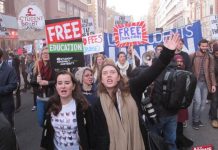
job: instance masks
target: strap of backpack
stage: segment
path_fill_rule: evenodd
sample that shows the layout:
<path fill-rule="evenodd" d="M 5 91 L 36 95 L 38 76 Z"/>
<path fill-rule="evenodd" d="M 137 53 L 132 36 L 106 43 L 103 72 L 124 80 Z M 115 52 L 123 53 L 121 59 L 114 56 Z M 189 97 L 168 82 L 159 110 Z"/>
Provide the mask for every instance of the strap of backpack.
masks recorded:
<path fill-rule="evenodd" d="M 167 82 L 169 78 L 170 73 L 168 70 L 165 74 L 163 81 L 163 96 L 165 97 L 167 93 Z"/>

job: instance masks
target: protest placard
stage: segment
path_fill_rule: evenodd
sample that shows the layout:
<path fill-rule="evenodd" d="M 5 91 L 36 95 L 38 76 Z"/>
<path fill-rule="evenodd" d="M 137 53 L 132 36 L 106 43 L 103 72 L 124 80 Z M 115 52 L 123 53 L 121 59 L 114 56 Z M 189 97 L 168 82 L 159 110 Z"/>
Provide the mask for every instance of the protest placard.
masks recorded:
<path fill-rule="evenodd" d="M 130 23 L 131 21 L 131 17 L 129 16 L 115 16 L 114 19 L 114 25 L 123 24 Z"/>
<path fill-rule="evenodd" d="M 210 16 L 211 30 L 211 35 L 212 39 L 218 39 L 218 15 L 212 15 L 214 16 Z"/>
<path fill-rule="evenodd" d="M 83 36 L 86 36 L 95 34 L 94 23 L 93 18 L 91 17 L 87 17 L 89 18 L 85 18 L 81 20 L 82 22 L 82 32 Z"/>
<path fill-rule="evenodd" d="M 198 146 L 192 148 L 192 150 L 213 150 L 213 145 L 211 143 L 210 145 Z"/>
<path fill-rule="evenodd" d="M 83 41 L 84 55 L 87 55 L 97 53 L 102 52 L 104 51 L 103 44 L 103 35 L 102 33 L 98 33 L 98 34 L 88 36 L 84 37 L 83 36 Z"/>
<path fill-rule="evenodd" d="M 84 66 L 84 59 L 82 41 L 82 31 L 80 18 L 76 17 L 72 17 L 74 18 L 65 18 L 49 20 L 46 20 L 46 33 L 51 63 L 52 67 L 59 69 L 71 68 L 75 67 Z"/>
<path fill-rule="evenodd" d="M 148 35 L 147 37 L 145 22 L 143 21 L 139 21 L 141 22 L 136 22 L 124 24 L 119 24 L 115 26 L 114 27 L 114 34 L 115 42 L 117 47 L 123 47 L 133 45 L 139 45 L 147 43 L 147 41 Z"/>

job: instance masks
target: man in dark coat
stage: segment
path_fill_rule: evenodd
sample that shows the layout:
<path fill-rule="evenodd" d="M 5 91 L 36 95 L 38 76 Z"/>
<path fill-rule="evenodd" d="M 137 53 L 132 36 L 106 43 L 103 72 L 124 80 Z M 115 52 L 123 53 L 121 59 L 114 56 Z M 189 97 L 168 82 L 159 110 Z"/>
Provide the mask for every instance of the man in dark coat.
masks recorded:
<path fill-rule="evenodd" d="M 3 113 L 0 110 L 0 149 L 3 150 L 16 150 L 16 139 L 14 131 L 11 127 L 10 123 L 8 121 L 5 117 Z"/>
<path fill-rule="evenodd" d="M 11 123 L 12 127 L 14 127 L 14 120 L 13 122 L 14 114 L 14 103 L 13 92 L 17 87 L 17 76 L 15 70 L 11 67 L 5 62 L 3 60 L 3 51 L 4 50 L 0 49 L 0 86 L 0 111 L 1 109 L 3 113 L 10 123 Z"/>

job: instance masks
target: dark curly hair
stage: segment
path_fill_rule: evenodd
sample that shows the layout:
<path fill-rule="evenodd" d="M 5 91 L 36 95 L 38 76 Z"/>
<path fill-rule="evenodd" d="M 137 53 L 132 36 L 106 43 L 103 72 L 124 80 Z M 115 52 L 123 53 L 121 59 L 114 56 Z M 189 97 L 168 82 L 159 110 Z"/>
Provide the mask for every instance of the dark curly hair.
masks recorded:
<path fill-rule="evenodd" d="M 55 80 L 57 84 L 57 79 L 59 75 L 68 75 L 70 76 L 72 81 L 75 86 L 75 88 L 72 92 L 72 96 L 75 100 L 77 104 L 82 106 L 82 110 L 86 110 L 87 109 L 89 104 L 88 103 L 86 99 L 82 93 L 81 90 L 81 88 L 78 82 L 75 78 L 73 74 L 71 72 L 64 70 L 60 71 L 56 74 L 56 80 Z M 49 100 L 49 102 L 48 107 L 49 105 L 48 113 L 52 113 L 51 112 L 55 115 L 59 115 L 58 114 L 61 110 L 62 109 L 62 105 L 60 100 L 60 96 L 58 94 L 56 90 L 55 93 Z"/>

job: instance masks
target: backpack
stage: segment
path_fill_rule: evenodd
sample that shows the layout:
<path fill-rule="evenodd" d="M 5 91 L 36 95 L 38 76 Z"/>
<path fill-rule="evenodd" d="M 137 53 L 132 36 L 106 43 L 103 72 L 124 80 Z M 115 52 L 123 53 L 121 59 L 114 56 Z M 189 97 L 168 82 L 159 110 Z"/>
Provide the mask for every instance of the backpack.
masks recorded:
<path fill-rule="evenodd" d="M 155 94 L 159 94 L 156 96 L 163 107 L 170 112 L 177 112 L 181 109 L 183 109 L 189 107 L 192 101 L 194 94 L 197 81 L 197 80 L 193 73 L 184 70 L 180 70 L 173 68 L 169 68 L 164 71 L 162 75 L 158 80 L 159 80 L 159 84 L 155 84 L 154 89 L 158 88 L 160 91 Z M 156 87 L 157 85 L 161 87 Z"/>

